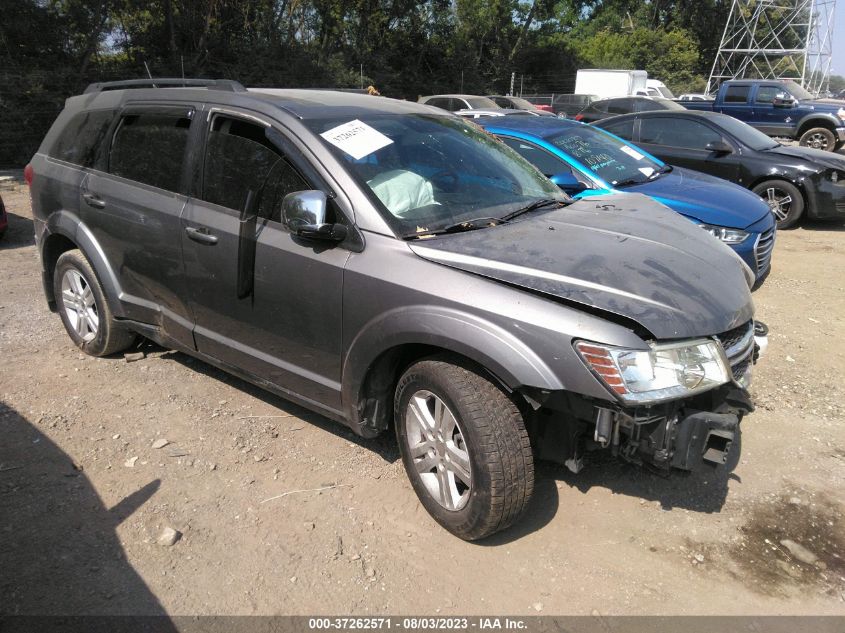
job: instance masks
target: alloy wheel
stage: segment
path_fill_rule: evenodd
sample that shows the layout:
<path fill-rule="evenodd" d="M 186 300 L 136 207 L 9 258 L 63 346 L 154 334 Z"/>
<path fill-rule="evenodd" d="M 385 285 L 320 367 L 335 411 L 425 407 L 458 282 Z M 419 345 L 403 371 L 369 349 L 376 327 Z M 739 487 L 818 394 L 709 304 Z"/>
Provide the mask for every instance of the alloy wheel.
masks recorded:
<path fill-rule="evenodd" d="M 824 134 L 820 133 L 814 133 L 807 137 L 806 142 L 806 146 L 816 149 L 823 150 L 828 150 L 828 138 Z"/>
<path fill-rule="evenodd" d="M 775 217 L 777 222 L 783 222 L 788 218 L 792 205 L 793 200 L 791 195 L 784 191 L 775 187 L 768 187 L 765 191 L 764 199 L 768 204 L 771 211 Z"/>
<path fill-rule="evenodd" d="M 65 271 L 62 278 L 61 291 L 63 305 L 69 323 L 78 336 L 86 343 L 96 338 L 99 326 L 99 317 L 95 300 L 91 287 L 78 271 L 71 269 Z"/>
<path fill-rule="evenodd" d="M 409 400 L 405 416 L 406 436 L 410 456 L 423 484 L 433 499 L 446 509 L 456 511 L 464 507 L 469 499 L 472 487 L 472 477 L 469 456 L 462 431 L 455 416 L 441 399 L 430 391 L 420 390 L 413 394 Z"/>

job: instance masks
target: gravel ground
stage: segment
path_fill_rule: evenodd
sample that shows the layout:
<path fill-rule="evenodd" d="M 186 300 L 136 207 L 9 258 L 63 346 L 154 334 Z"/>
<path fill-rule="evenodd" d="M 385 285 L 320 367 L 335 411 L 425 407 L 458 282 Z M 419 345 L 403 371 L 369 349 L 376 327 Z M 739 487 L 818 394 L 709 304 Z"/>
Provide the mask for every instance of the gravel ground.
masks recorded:
<path fill-rule="evenodd" d="M 405 477 L 392 439 L 360 440 L 341 427 L 186 356 L 147 344 L 138 346 L 143 360 L 94 359 L 78 353 L 43 300 L 27 190 L 15 185 L 0 192 L 10 213 L 11 229 L 0 245 L 0 432 L 0 614 L 547 614 L 845 614 L 845 431 L 843 427 L 845 388 L 845 263 L 843 226 L 817 223 L 779 234 L 771 277 L 755 295 L 759 317 L 771 326 L 769 353 L 757 367 L 753 391 L 759 409 L 743 422 L 742 459 L 733 474 L 716 471 L 668 480 L 613 462 L 595 465 L 576 476 L 552 464 L 540 464 L 534 502 L 523 523 L 482 543 L 467 544 L 442 531 L 423 511 Z"/>

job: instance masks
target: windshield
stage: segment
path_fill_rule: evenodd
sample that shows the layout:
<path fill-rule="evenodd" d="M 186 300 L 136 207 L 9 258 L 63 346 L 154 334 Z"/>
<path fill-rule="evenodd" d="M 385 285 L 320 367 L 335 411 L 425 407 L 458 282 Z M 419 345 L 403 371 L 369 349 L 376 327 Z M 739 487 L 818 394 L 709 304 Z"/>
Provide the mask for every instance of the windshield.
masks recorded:
<path fill-rule="evenodd" d="M 671 100 L 660 97 L 656 97 L 651 100 L 660 105 L 660 108 L 656 109 L 677 110 L 685 110 L 684 106 L 681 105 Z"/>
<path fill-rule="evenodd" d="M 312 120 L 305 122 L 314 132 L 321 135 L 326 145 L 348 168 L 350 172 L 378 204 L 385 218 L 399 235 L 405 237 L 432 232 L 481 217 L 500 218 L 539 200 L 550 199 L 566 202 L 570 199 L 534 167 L 515 152 L 473 124 L 456 117 L 425 114 L 370 114 L 351 120 L 347 118 Z"/>
<path fill-rule="evenodd" d="M 658 174 L 664 164 L 653 159 L 610 134 L 599 129 L 583 125 L 576 125 L 559 136 L 550 139 L 551 143 L 576 160 L 604 181 L 614 186 L 620 183 L 630 184 L 643 183 Z"/>
<path fill-rule="evenodd" d="M 730 134 L 739 141 L 753 150 L 759 151 L 773 148 L 780 145 L 762 132 L 728 115 L 717 115 L 717 122 L 719 126 Z"/>
<path fill-rule="evenodd" d="M 513 108 L 525 110 L 535 110 L 536 106 L 530 102 L 524 99 L 516 97 L 509 97 L 509 99 L 513 105 L 512 106 Z"/>
<path fill-rule="evenodd" d="M 791 94 L 791 95 L 800 100 L 811 100 L 815 97 L 810 93 L 797 83 L 794 81 L 791 80 L 783 82 L 785 86 Z"/>
<path fill-rule="evenodd" d="M 464 100 L 468 103 L 471 108 L 476 109 L 486 109 L 490 108 L 495 109 L 500 107 L 491 99 L 484 97 L 466 97 Z"/>

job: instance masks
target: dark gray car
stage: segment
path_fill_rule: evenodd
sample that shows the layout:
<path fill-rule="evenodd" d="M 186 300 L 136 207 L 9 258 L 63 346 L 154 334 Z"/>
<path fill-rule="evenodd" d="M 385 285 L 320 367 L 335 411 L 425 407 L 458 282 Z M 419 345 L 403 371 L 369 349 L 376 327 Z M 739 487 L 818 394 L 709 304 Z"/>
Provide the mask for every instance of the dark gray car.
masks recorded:
<path fill-rule="evenodd" d="M 47 300 L 81 350 L 98 357 L 124 350 L 138 334 L 186 352 L 347 425 L 366 438 L 394 428 L 405 468 L 424 507 L 446 528 L 463 539 L 478 539 L 510 525 L 524 513 L 533 492 L 535 457 L 557 460 L 577 472 L 588 450 L 602 450 L 670 472 L 726 462 L 742 416 L 753 409 L 746 388 L 755 351 L 750 272 L 728 247 L 673 212 L 643 196 L 618 194 L 574 202 L 517 154 L 464 120 L 427 106 L 363 95 L 303 90 L 246 90 L 234 82 L 188 82 L 189 87 L 167 88 L 121 83 L 96 86 L 69 100 L 28 168 Z"/>

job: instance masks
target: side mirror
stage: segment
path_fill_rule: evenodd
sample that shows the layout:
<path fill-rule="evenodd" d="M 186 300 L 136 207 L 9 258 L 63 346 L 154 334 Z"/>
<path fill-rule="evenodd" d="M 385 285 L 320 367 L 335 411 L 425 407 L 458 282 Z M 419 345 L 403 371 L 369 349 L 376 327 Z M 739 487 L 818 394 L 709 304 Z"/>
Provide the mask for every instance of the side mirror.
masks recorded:
<path fill-rule="evenodd" d="M 295 235 L 303 238 L 339 242 L 346 238 L 348 230 L 345 225 L 326 222 L 327 212 L 327 200 L 325 192 L 314 190 L 289 193 L 285 196 L 282 203 L 282 212 L 285 226 Z"/>
<path fill-rule="evenodd" d="M 577 179 L 572 173 L 564 173 L 562 174 L 557 174 L 550 177 L 550 181 L 569 194 L 577 194 L 585 191 L 588 187 Z"/>
<path fill-rule="evenodd" d="M 788 108 L 792 107 L 796 104 L 796 100 L 789 95 L 778 94 L 774 99 L 772 103 L 774 107 L 783 108 Z"/>
<path fill-rule="evenodd" d="M 713 141 L 706 144 L 705 150 L 719 154 L 731 154 L 734 150 L 732 146 L 723 140 Z"/>

